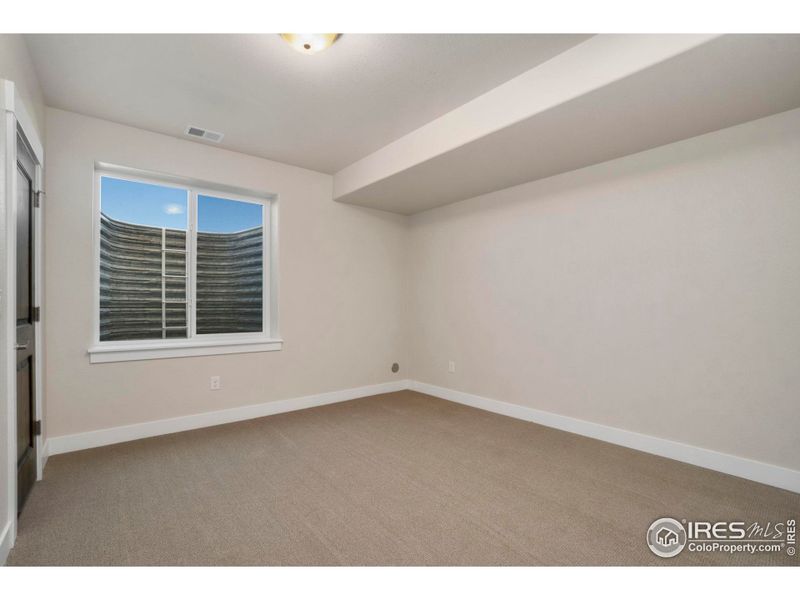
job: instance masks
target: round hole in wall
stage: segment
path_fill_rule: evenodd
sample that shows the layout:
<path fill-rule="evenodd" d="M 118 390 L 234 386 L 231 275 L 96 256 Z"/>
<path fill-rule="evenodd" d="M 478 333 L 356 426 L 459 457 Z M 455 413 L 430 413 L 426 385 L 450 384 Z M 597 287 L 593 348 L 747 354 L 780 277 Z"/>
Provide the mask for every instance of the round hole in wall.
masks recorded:
<path fill-rule="evenodd" d="M 399 370 L 399 364 L 395 362 L 395 363 L 392 364 L 391 369 L 391 370 L 393 373 L 397 373 Z"/>

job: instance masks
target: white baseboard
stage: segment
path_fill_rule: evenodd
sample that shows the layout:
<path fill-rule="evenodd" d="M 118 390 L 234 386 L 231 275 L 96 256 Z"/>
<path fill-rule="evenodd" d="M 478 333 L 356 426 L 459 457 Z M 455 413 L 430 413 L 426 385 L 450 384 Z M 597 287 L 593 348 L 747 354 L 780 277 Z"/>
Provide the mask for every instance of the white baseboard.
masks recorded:
<path fill-rule="evenodd" d="M 37 478 L 37 482 L 43 478 L 43 472 L 50 454 L 50 444 L 49 439 L 45 439 L 41 447 L 40 451 L 40 455 L 38 459 Z"/>
<path fill-rule="evenodd" d="M 743 458 L 678 442 L 625 430 L 492 399 L 412 380 L 401 380 L 392 382 L 198 414 L 50 438 L 46 443 L 45 462 L 47 456 L 205 427 L 245 420 L 386 393 L 409 389 L 492 412 L 615 444 L 788 490 L 800 493 L 800 471 Z"/>
<path fill-rule="evenodd" d="M 7 522 L 0 536 L 0 566 L 5 566 L 9 553 L 13 546 L 13 539 L 12 522 Z"/>
<path fill-rule="evenodd" d="M 743 458 L 681 443 L 552 413 L 415 381 L 409 381 L 409 389 L 451 401 L 511 417 L 536 423 L 550 427 L 679 461 L 762 483 L 794 492 L 800 493 L 800 471 Z"/>
<path fill-rule="evenodd" d="M 408 389 L 410 383 L 405 380 L 397 381 L 331 392 L 228 409 L 130 425 L 49 438 L 48 443 L 50 455 L 54 455 L 161 435 L 240 421 L 350 400 L 363 397 Z"/>

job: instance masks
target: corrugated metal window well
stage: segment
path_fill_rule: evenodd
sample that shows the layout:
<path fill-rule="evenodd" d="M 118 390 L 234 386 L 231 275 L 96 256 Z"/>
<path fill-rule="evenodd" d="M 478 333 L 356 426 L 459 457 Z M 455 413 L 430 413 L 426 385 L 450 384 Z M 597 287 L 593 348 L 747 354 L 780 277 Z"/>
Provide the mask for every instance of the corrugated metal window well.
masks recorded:
<path fill-rule="evenodd" d="M 106 176 L 100 178 L 100 213 L 99 228 L 100 246 L 99 341 L 111 341 L 189 338 L 201 335 L 264 332 L 265 221 L 268 213 L 263 202 L 207 195 L 190 189 Z"/>

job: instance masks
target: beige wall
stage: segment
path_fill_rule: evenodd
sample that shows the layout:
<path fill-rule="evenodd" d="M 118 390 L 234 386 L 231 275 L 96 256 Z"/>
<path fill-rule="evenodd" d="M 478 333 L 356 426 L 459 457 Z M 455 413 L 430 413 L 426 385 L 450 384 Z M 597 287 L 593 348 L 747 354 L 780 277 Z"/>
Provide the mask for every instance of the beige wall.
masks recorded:
<path fill-rule="evenodd" d="M 331 202 L 330 176 L 48 108 L 48 186 L 46 280 L 48 435 L 56 436 L 412 377 L 420 381 L 796 469 L 800 468 L 800 415 L 796 402 L 800 378 L 800 157 L 800 109 L 585 169 L 462 202 L 407 218 Z M 91 365 L 85 352 L 91 340 L 92 255 L 91 238 L 92 166 L 98 160 L 280 193 L 281 330 L 286 343 L 282 352 Z M 218 374 L 224 379 L 221 392 L 208 391 L 208 377 Z M 403 366 L 397 376 L 388 370 L 395 359 Z M 447 373 L 448 360 L 457 362 L 457 373 Z"/>
<path fill-rule="evenodd" d="M 411 279 L 410 310 L 412 376 L 420 381 L 795 469 L 800 469 L 800 132 L 800 109 L 588 168 L 471 199 L 412 217 L 409 242 Z M 457 373 L 448 374 L 448 360 L 456 361 Z"/>
<path fill-rule="evenodd" d="M 48 108 L 46 239 L 46 296 L 44 308 L 48 354 L 46 377 L 48 433 L 50 437 L 392 381 L 406 376 L 404 368 L 395 376 L 389 369 L 395 360 L 406 366 L 401 328 L 404 303 L 402 274 L 405 270 L 406 221 L 403 217 L 332 202 L 332 177 L 326 175 L 204 145 Z M 283 351 L 91 365 L 87 353 L 92 337 L 93 254 L 92 247 L 92 185 L 95 160 L 279 193 L 280 329 L 285 342 Z M 209 391 L 209 376 L 222 376 L 222 390 Z"/>
<path fill-rule="evenodd" d="M 0 34 L 0 79 L 7 79 L 13 81 L 18 88 L 21 96 L 41 137 L 44 138 L 45 114 L 45 106 L 41 89 L 26 45 L 23 36 L 18 34 Z"/>

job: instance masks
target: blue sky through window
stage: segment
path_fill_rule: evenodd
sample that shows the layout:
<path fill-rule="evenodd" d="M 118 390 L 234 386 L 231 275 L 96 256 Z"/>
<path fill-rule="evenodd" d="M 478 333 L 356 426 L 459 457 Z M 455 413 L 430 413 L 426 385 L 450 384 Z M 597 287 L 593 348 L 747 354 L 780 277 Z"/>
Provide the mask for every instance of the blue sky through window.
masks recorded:
<path fill-rule="evenodd" d="M 185 230 L 187 229 L 187 216 L 188 194 L 187 190 L 105 177 L 101 177 L 101 212 L 113 219 L 135 224 Z"/>
<path fill-rule="evenodd" d="M 204 195 L 198 195 L 198 231 L 203 232 L 225 233 L 242 231 L 262 225 L 262 205 L 253 203 L 223 199 Z"/>
<path fill-rule="evenodd" d="M 158 227 L 187 230 L 188 191 L 183 189 L 130 181 L 103 176 L 101 180 L 101 212 L 110 218 L 130 223 Z M 262 205 L 253 203 L 223 199 L 205 195 L 198 195 L 198 230 L 204 232 L 224 233 L 241 231 L 262 225 Z"/>

